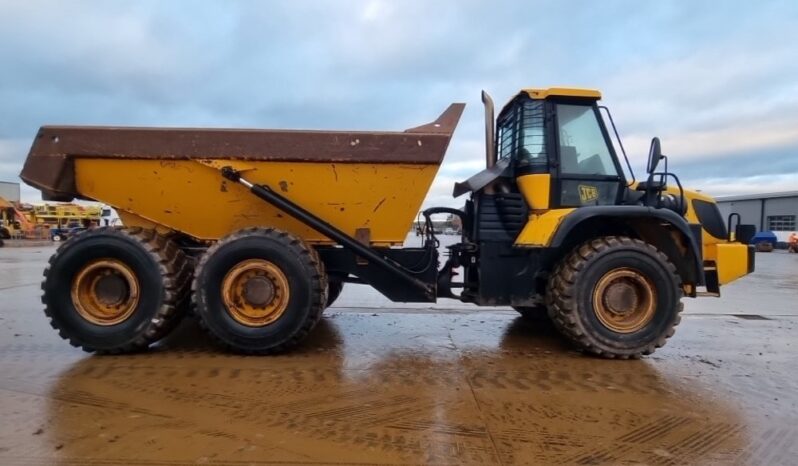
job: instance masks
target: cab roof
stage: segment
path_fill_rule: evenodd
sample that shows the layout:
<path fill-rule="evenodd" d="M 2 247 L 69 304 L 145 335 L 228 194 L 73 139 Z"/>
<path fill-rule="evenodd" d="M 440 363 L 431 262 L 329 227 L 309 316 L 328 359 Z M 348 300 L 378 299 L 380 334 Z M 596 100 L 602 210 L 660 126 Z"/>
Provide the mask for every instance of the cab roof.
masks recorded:
<path fill-rule="evenodd" d="M 601 94 L 599 90 L 582 88 L 556 87 L 551 87 L 549 88 L 526 88 L 521 90 L 520 94 L 526 94 L 532 99 L 545 99 L 549 97 L 571 97 L 595 99 L 601 99 Z"/>
<path fill-rule="evenodd" d="M 510 99 L 504 106 L 499 114 L 499 118 L 509 109 L 514 101 L 520 97 L 529 98 L 535 100 L 544 100 L 550 97 L 567 97 L 579 99 L 596 100 L 601 100 L 601 92 L 595 89 L 564 87 L 550 87 L 548 88 L 524 88 L 517 94 Z"/>

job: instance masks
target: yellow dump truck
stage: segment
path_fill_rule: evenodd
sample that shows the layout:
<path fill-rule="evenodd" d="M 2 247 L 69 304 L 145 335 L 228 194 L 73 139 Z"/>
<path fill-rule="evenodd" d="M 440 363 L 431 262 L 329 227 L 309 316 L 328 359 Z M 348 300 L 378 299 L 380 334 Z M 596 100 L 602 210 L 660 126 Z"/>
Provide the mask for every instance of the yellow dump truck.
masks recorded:
<path fill-rule="evenodd" d="M 441 296 L 483 306 L 511 306 L 525 315 L 546 313 L 558 329 L 585 352 L 612 358 L 640 357 L 663 345 L 679 322 L 682 296 L 719 295 L 720 286 L 753 271 L 754 255 L 747 243 L 752 227 L 724 221 L 712 197 L 682 189 L 678 177 L 669 172 L 657 138 L 652 141 L 646 178 L 638 182 L 634 178 L 608 110 L 598 104 L 600 93 L 592 89 L 523 89 L 494 117 L 493 102 L 485 92 L 486 169 L 454 187 L 454 197 L 470 194 L 463 209 L 435 208 L 426 210 L 423 247 L 403 247 L 407 232 L 436 174 L 465 105 L 453 104 L 434 122 L 400 132 L 352 132 L 44 126 L 39 130 L 20 177 L 52 200 L 93 199 L 115 207 L 126 228 L 96 228 L 70 239 L 51 257 L 43 285 L 45 312 L 63 337 L 86 350 L 112 353 L 139 350 L 164 337 L 192 304 L 203 327 L 224 346 L 244 353 L 276 353 L 293 347 L 307 335 L 346 283 L 367 284 L 397 302 L 433 302 Z M 448 260 L 441 266 L 431 217 L 436 214 L 456 215 L 462 225 L 462 241 L 449 247 Z"/>

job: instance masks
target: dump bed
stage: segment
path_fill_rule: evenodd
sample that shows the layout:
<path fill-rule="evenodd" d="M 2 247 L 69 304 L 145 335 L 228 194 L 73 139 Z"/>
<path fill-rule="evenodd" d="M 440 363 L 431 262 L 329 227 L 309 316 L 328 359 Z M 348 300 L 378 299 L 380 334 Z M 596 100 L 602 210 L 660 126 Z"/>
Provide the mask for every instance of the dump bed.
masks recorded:
<path fill-rule="evenodd" d="M 463 110 L 464 104 L 452 104 L 434 122 L 399 132 L 363 132 L 270 130 L 99 127 L 44 126 L 39 130 L 20 176 L 28 184 L 41 190 L 46 200 L 68 201 L 77 198 L 103 202 L 116 208 L 124 223 L 181 232 L 198 239 L 213 240 L 246 226 L 272 226 L 289 230 L 312 242 L 327 242 L 326 238 L 260 202 L 239 186 L 230 185 L 221 178 L 217 169 L 227 164 L 244 171 L 255 182 L 267 185 L 329 222 L 353 235 L 360 229 L 377 245 L 401 244 L 438 169 Z"/>

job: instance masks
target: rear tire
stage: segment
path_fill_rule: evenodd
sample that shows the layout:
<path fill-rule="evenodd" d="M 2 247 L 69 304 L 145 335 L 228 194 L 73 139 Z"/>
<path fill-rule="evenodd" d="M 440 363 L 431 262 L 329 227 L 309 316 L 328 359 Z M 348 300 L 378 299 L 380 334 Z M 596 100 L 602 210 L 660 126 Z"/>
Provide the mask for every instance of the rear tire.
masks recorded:
<path fill-rule="evenodd" d="M 182 279 L 186 269 L 186 258 L 182 251 L 165 238 L 151 230 L 104 227 L 84 232 L 63 243 L 52 256 L 44 273 L 42 301 L 52 326 L 71 344 L 88 352 L 119 353 L 141 350 L 160 338 L 177 323 L 180 299 L 186 295 L 187 281 Z"/>
<path fill-rule="evenodd" d="M 558 265 L 550 278 L 547 293 L 548 314 L 558 330 L 584 351 L 607 358 L 635 358 L 652 353 L 673 335 L 682 310 L 680 280 L 675 267 L 664 254 L 651 245 L 639 240 L 620 236 L 608 236 L 590 241 L 575 249 Z"/>
<path fill-rule="evenodd" d="M 269 354 L 287 351 L 295 346 L 309 333 L 319 320 L 327 299 L 327 277 L 318 255 L 300 239 L 286 232 L 269 228 L 250 228 L 232 234 L 222 239 L 208 249 L 199 262 L 192 286 L 195 311 L 203 327 L 222 345 L 237 352 L 253 354 Z"/>

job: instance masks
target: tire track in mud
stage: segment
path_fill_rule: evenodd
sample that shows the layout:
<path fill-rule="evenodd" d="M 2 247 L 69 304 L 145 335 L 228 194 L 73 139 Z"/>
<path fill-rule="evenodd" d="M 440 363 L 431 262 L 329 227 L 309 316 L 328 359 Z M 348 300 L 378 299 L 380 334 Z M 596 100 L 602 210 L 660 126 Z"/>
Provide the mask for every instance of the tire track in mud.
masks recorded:
<path fill-rule="evenodd" d="M 616 439 L 617 441 L 629 443 L 648 443 L 655 440 L 688 423 L 690 419 L 671 415 L 668 415 L 654 420 Z"/>
<path fill-rule="evenodd" d="M 733 449 L 719 449 L 724 445 L 733 444 L 732 440 L 744 430 L 741 425 L 727 423 L 699 424 L 697 419 L 673 415 L 659 417 L 609 441 L 601 442 L 609 446 L 596 449 L 592 449 L 562 458 L 560 464 L 636 463 L 669 466 L 684 464 L 692 464 L 700 460 L 707 460 L 709 455 L 721 451 L 725 461 L 729 461 L 734 455 Z"/>
<path fill-rule="evenodd" d="M 169 365 L 179 362 L 166 360 L 159 365 L 149 364 L 146 359 L 136 358 L 134 363 L 125 363 L 123 358 L 118 358 L 106 364 L 103 360 L 86 367 L 69 376 L 85 376 L 98 380 L 126 378 L 153 378 L 158 377 L 192 380 L 246 380 L 251 383 L 269 381 L 269 386 L 263 389 L 275 390 L 280 387 L 291 386 L 303 388 L 317 384 L 340 383 L 350 376 L 362 374 L 370 384 L 413 386 L 453 386 L 463 382 L 462 377 L 467 376 L 475 389 L 498 390 L 515 390 L 549 392 L 627 393 L 645 395 L 672 395 L 672 390 L 664 388 L 661 381 L 653 377 L 636 380 L 634 374 L 618 373 L 584 373 L 573 374 L 561 370 L 511 371 L 490 368 L 462 369 L 430 368 L 426 369 L 398 371 L 393 370 L 376 372 L 370 369 L 315 368 L 295 369 L 275 367 L 260 368 L 250 367 L 230 367 L 221 365 L 201 366 Z M 27 364 L 19 370 L 40 374 L 44 371 L 50 374 L 64 370 L 52 366 L 48 368 L 34 367 Z"/>
<path fill-rule="evenodd" d="M 794 464 L 796 457 L 798 457 L 798 444 L 795 442 L 798 437 L 798 427 L 792 426 L 786 427 L 769 427 L 758 435 L 758 442 L 753 443 L 744 448 L 734 463 L 742 466 L 755 465 L 761 465 L 765 466 Z"/>
<path fill-rule="evenodd" d="M 76 405 L 91 408 L 96 408 L 102 412 L 113 411 L 138 414 L 159 418 L 169 418 L 171 417 L 153 411 L 136 407 L 127 403 L 113 400 L 87 391 L 79 390 L 65 390 L 67 389 L 56 390 L 46 393 L 38 393 L 27 388 L 16 388 L 10 387 L 6 384 L 2 384 L 0 389 L 21 395 L 41 399 L 52 400 L 61 403 Z"/>
<path fill-rule="evenodd" d="M 668 458 L 650 458 L 651 463 L 666 466 L 694 463 L 700 460 L 710 460 L 707 455 L 718 451 L 718 447 L 726 443 L 735 436 L 740 434 L 743 429 L 742 425 L 723 423 L 716 423 L 704 428 L 700 431 L 694 431 L 691 435 L 684 437 L 677 443 L 669 446 L 668 453 L 672 456 Z M 732 453 L 724 451 L 724 458 L 712 458 L 718 461 L 729 461 Z"/>
<path fill-rule="evenodd" d="M 381 374 L 377 377 L 368 377 L 358 382 L 374 388 L 352 390 L 334 394 L 318 394 L 320 389 L 331 383 L 341 384 L 341 374 L 337 374 L 332 380 L 318 371 L 287 371 L 287 376 L 281 374 L 280 380 L 289 381 L 296 387 L 294 395 L 317 394 L 284 403 L 266 403 L 239 393 L 221 394 L 183 388 L 151 386 L 127 382 L 144 377 L 161 381 L 167 378 L 161 369 L 161 375 L 153 377 L 151 366 L 116 366 L 83 372 L 89 378 L 105 381 L 121 392 L 138 391 L 149 396 L 158 393 L 173 402 L 192 403 L 198 408 L 211 410 L 238 422 L 262 422 L 271 427 L 300 432 L 316 439 L 391 452 L 404 453 L 417 458 L 436 446 L 448 445 L 463 454 L 475 448 L 461 441 L 452 442 L 451 438 L 472 438 L 481 441 L 479 458 L 492 454 L 484 426 L 478 424 L 442 427 L 431 421 L 420 421 L 414 418 L 429 412 L 431 407 L 418 397 L 402 394 L 386 398 L 380 391 L 379 383 L 390 384 L 396 380 L 395 374 Z M 201 368 L 179 368 L 183 373 L 202 378 L 207 374 L 224 381 L 230 372 L 224 367 L 205 367 Z M 237 368 L 234 377 L 252 384 L 251 374 L 257 381 L 264 378 L 264 371 Z M 525 386 L 535 389 L 523 380 L 518 384 L 508 385 L 500 377 L 496 377 L 493 385 L 518 389 Z M 519 437 L 499 432 L 499 438 L 504 440 L 506 453 L 513 449 L 507 442 Z M 582 455 L 585 461 L 608 457 L 609 452 L 594 452 L 589 456 Z M 494 373 L 507 377 L 505 371 L 482 371 L 480 376 L 487 378 Z M 438 438 L 435 443 L 428 441 L 423 437 L 438 434 L 450 440 Z M 261 395 L 273 394 L 275 387 L 264 386 Z M 570 383 L 569 377 L 560 377 L 556 379 Z M 600 379 L 603 385 L 612 380 L 605 377 Z M 547 391 L 552 392 L 554 384 L 546 384 Z M 503 459 L 512 459 L 511 454 L 503 454 Z M 467 453 L 468 458 L 477 459 L 472 453 Z M 598 390 L 589 384 L 592 393 Z M 560 444 L 565 444 L 565 438 L 561 438 Z M 632 447 L 616 451 L 621 453 Z M 174 367 L 165 370 L 172 373 Z"/>
<path fill-rule="evenodd" d="M 3 457 L 11 461 L 13 465 L 36 466 L 69 465 L 82 466 L 131 466 L 131 464 L 147 466 L 185 466 L 198 464 L 195 460 L 150 460 L 137 458 L 132 460 L 128 459 L 108 459 L 90 458 L 74 459 L 59 457 L 44 457 L 40 455 L 32 456 L 21 456 L 16 455 Z M 198 463 L 212 465 L 271 466 L 278 465 L 317 466 L 332 465 L 352 466 L 353 462 L 343 462 L 334 460 L 316 461 L 254 460 L 226 460 L 209 460 Z M 382 463 L 364 462 L 356 462 L 361 466 L 381 466 L 387 464 L 394 466 L 419 466 L 418 462 L 403 463 L 399 462 Z"/>
<path fill-rule="evenodd" d="M 263 368 L 239 367 L 241 356 L 198 350 L 170 350 L 166 353 L 158 352 L 120 357 L 112 364 L 89 365 L 86 375 L 98 370 L 106 372 L 103 376 L 122 376 L 119 372 L 141 372 L 146 367 L 152 371 L 150 375 L 196 379 L 227 378 L 267 379 L 273 384 L 284 383 L 286 377 L 299 384 L 306 384 L 311 377 L 315 383 L 336 382 L 342 380 L 342 372 L 356 374 L 361 371 L 377 383 L 412 385 L 416 384 L 439 386 L 459 383 L 461 374 L 465 371 L 475 389 L 499 389 L 536 390 L 544 392 L 582 391 L 592 393 L 610 390 L 626 393 L 668 395 L 674 394 L 659 378 L 635 373 L 613 372 L 565 371 L 560 369 L 526 370 L 503 370 L 499 368 L 459 368 L 455 366 L 425 370 L 391 370 L 375 373 L 370 369 L 311 368 L 293 371 L 279 366 L 290 361 L 275 359 L 278 367 Z M 54 356 L 65 353 L 62 344 L 15 343 L 0 346 L 0 362 L 24 362 L 21 370 L 27 373 L 49 374 L 62 369 L 53 366 Z M 798 413 L 795 404 L 791 407 L 779 402 L 781 398 L 789 399 L 798 387 L 785 381 L 774 385 L 774 381 L 766 386 L 743 378 L 722 384 L 733 396 L 758 399 L 781 411 L 786 408 Z M 301 360 L 318 358 L 313 354 L 291 355 L 290 365 L 302 364 Z M 204 363 L 216 361 L 214 365 L 184 366 L 187 360 L 197 360 Z M 49 364 L 42 366 L 33 364 L 44 358 Z M 268 376 L 276 371 L 280 373 L 280 378 Z M 127 364 L 121 360 L 134 361 Z"/>
<path fill-rule="evenodd" d="M 448 424 L 441 424 L 440 422 L 432 421 L 408 420 L 387 425 L 386 427 L 391 429 L 421 432 L 436 433 L 455 436 L 470 437 L 488 440 L 489 438 L 486 426 L 478 425 Z"/>
<path fill-rule="evenodd" d="M 422 458 L 424 462 L 437 462 L 450 458 L 455 451 L 464 462 L 496 462 L 489 440 L 480 437 L 461 439 L 454 433 L 424 429 L 392 429 L 389 424 L 405 418 L 422 416 L 430 412 L 434 403 L 409 394 L 399 394 L 388 397 L 379 389 L 356 390 L 339 397 L 335 395 L 317 395 L 309 399 L 303 398 L 286 403 L 267 402 L 235 393 L 229 394 L 210 393 L 176 387 L 159 387 L 155 384 L 139 384 L 127 377 L 118 379 L 107 377 L 113 372 L 104 371 L 94 374 L 106 384 L 121 392 L 137 392 L 146 397 L 160 396 L 172 402 L 192 405 L 194 409 L 215 413 L 208 418 L 234 420 L 236 424 L 247 423 L 279 429 L 285 432 L 296 432 L 317 440 L 364 449 L 374 449 L 415 460 Z M 319 392 L 306 386 L 294 394 L 311 394 Z M 297 410 L 295 406 L 303 404 L 306 408 Z M 269 393 L 261 393 L 266 400 Z"/>
<path fill-rule="evenodd" d="M 498 369 L 487 368 L 473 370 L 469 375 L 470 380 L 475 389 L 501 390 L 512 389 L 528 391 L 533 390 L 544 392 L 588 392 L 588 394 L 602 392 L 629 393 L 643 395 L 671 395 L 672 391 L 663 387 L 662 381 L 654 377 L 641 376 L 633 374 L 617 373 L 583 372 L 575 374 L 559 370 L 543 370 L 531 371 L 523 370 L 509 371 Z"/>
<path fill-rule="evenodd" d="M 240 443 L 248 441 L 247 430 L 266 427 L 295 438 L 326 442 L 341 449 L 373 450 L 412 462 L 526 462 L 530 451 L 540 452 L 547 462 L 573 464 L 638 462 L 665 466 L 706 461 L 736 462 L 740 464 L 790 464 L 795 460 L 798 431 L 789 425 L 795 422 L 794 384 L 779 377 L 762 384 L 755 379 L 713 375 L 701 385 L 713 388 L 713 396 L 691 395 L 687 387 L 647 374 L 636 374 L 624 368 L 617 371 L 563 370 L 544 360 L 533 369 L 512 370 L 470 363 L 463 367 L 444 360 L 403 370 L 399 363 L 376 367 L 368 357 L 361 368 L 343 368 L 339 359 L 317 355 L 254 359 L 202 351 L 160 352 L 120 357 L 82 357 L 51 344 L 0 344 L 0 350 L 32 351 L 32 364 L 25 354 L 0 354 L 0 361 L 6 362 L 0 387 L 52 399 L 54 403 L 106 416 L 125 412 L 163 418 L 158 424 L 208 438 Z M 447 419 L 464 397 L 436 398 L 466 384 L 468 378 L 481 400 L 487 398 L 487 419 Z M 680 412 L 698 400 L 717 398 L 736 405 L 730 410 L 772 416 L 766 420 L 752 421 L 753 429 L 734 422 L 734 413 L 709 421 L 713 408 L 696 404 L 693 412 Z M 638 400 L 681 400 L 681 405 L 667 405 L 668 415 L 656 413 L 663 408 L 637 409 Z M 88 458 L 70 464 L 130 464 L 130 460 L 95 460 Z M 144 428 L 139 420 L 115 426 L 126 434 Z M 29 456 L 19 464 L 52 464 L 34 457 L 36 450 L 25 451 Z M 500 458 L 496 458 L 487 436 L 488 425 L 499 447 Z M 188 409 L 200 413 L 189 421 L 179 420 Z M 192 461 L 142 462 L 146 464 L 188 464 Z M 38 388 L 55 383 L 56 389 L 45 394 Z M 292 364 L 307 366 L 311 361 L 315 367 L 291 368 Z M 444 413 L 444 419 L 434 419 L 435 413 Z M 765 430 L 757 430 L 757 422 L 763 423 Z M 595 448 L 600 444 L 613 444 L 607 448 Z M 71 369 L 66 361 L 76 359 Z"/>

